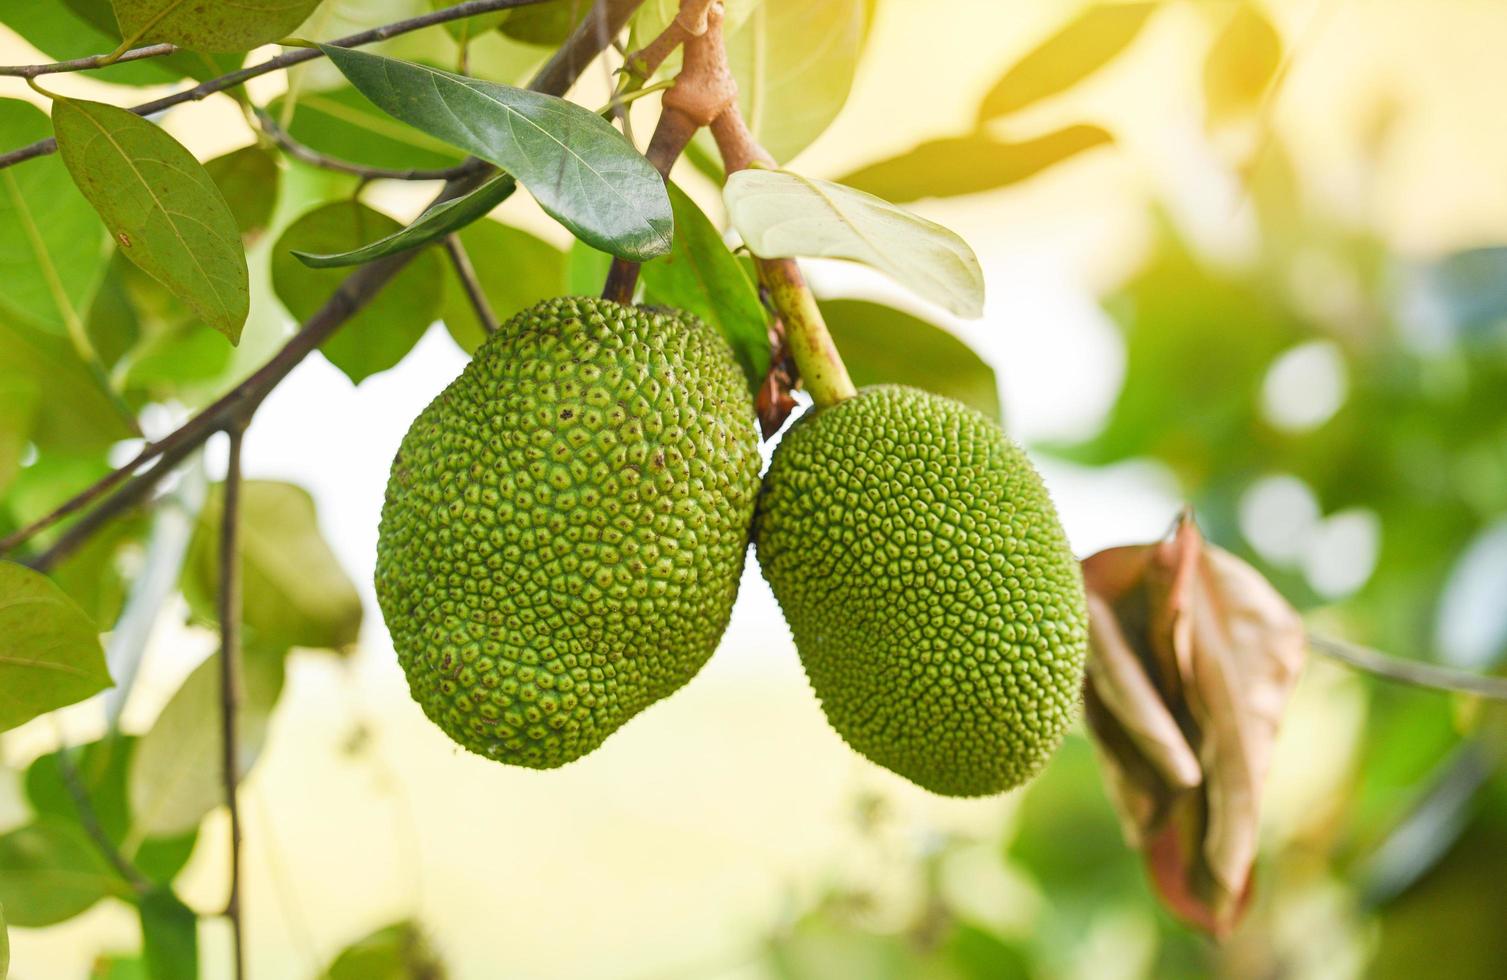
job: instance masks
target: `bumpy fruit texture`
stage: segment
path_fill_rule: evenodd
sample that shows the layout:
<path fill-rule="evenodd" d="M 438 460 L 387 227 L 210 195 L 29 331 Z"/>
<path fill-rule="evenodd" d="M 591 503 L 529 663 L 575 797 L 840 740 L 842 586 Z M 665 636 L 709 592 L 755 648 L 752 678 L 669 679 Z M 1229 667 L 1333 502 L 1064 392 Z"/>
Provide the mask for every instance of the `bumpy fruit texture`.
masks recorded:
<path fill-rule="evenodd" d="M 955 401 L 910 388 L 881 385 L 799 420 L 778 446 L 765 482 L 756 523 L 758 561 L 786 616 L 813 688 L 835 730 L 859 753 L 939 795 L 976 796 L 1000 792 L 1028 780 L 1054 751 L 1077 712 L 1087 640 L 1087 618 L 1080 572 L 1041 480 L 1026 457 L 991 420 Z"/>
<path fill-rule="evenodd" d="M 684 685 L 710 657 L 725 627 L 738 589 L 758 487 L 759 458 L 751 395 L 723 337 L 695 317 L 582 298 L 549 300 L 516 316 L 484 344 L 461 375 L 420 414 L 406 436 L 394 462 L 381 521 L 376 578 L 378 599 L 413 696 L 432 720 L 466 749 L 500 761 L 535 768 L 558 767 L 591 751 L 636 713 Z"/>

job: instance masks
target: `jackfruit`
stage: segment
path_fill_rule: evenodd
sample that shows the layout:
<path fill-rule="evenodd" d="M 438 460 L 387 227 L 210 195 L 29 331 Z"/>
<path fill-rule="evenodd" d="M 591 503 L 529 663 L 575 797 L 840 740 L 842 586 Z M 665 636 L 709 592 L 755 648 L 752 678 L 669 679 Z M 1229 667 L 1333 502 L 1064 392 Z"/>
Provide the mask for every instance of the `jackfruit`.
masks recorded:
<path fill-rule="evenodd" d="M 737 592 L 757 494 L 760 462 L 751 395 L 726 340 L 694 316 L 578 297 L 549 300 L 517 315 L 478 349 L 468 367 L 415 419 L 392 466 L 379 531 L 375 590 L 413 696 L 431 720 L 465 748 L 498 761 L 540 769 L 557 767 L 588 753 L 635 714 L 684 685 L 710 657 L 726 625 Z"/>
<path fill-rule="evenodd" d="M 1080 571 L 1040 478 L 1022 451 L 987 417 L 950 399 L 901 386 L 876 386 L 799 419 L 779 443 L 766 477 L 755 523 L 758 562 L 787 619 L 808 677 L 833 728 L 859 753 L 935 793 L 952 796 L 986 796 L 1019 785 L 1036 772 L 1059 744 L 1078 709 L 1087 640 L 1087 615 Z"/>

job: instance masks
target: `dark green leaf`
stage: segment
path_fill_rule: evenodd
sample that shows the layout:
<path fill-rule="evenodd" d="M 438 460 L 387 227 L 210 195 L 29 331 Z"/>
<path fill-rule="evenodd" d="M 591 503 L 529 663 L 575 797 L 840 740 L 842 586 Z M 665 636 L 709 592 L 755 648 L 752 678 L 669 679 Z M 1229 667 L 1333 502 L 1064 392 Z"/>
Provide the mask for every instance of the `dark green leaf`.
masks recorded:
<path fill-rule="evenodd" d="M 80 701 L 111 685 L 96 627 L 76 604 L 47 577 L 16 563 L 0 561 L 0 731 L 13 728 L 43 713 Z"/>
<path fill-rule="evenodd" d="M 601 294 L 613 257 L 597 250 L 578 240 L 573 242 L 566 254 L 566 274 L 567 294 L 572 295 L 593 296 Z"/>
<path fill-rule="evenodd" d="M 687 310 L 721 331 L 732 347 L 752 387 L 758 388 L 768 371 L 770 356 L 767 316 L 755 287 L 725 244 L 719 232 L 693 200 L 672 183 L 669 191 L 674 212 L 675 236 L 671 253 L 642 266 L 646 300 Z"/>
<path fill-rule="evenodd" d="M 104 230 L 89 204 L 73 185 L 62 162 L 49 157 L 30 161 L 0 171 L 0 312 L 11 312 L 58 335 L 81 332 L 83 314 L 103 272 L 107 256 Z M 0 142 L 7 146 L 19 146 L 52 135 L 46 115 L 27 102 L 0 98 Z"/>
<path fill-rule="evenodd" d="M 438 978 L 444 975 L 443 967 L 418 926 L 412 922 L 405 921 L 377 930 L 343 950 L 323 975 L 322 980 L 417 980 L 421 978 Z"/>
<path fill-rule="evenodd" d="M 1204 68 L 1204 84 L 1207 116 L 1212 123 L 1250 112 L 1258 106 L 1280 67 L 1282 55 L 1282 44 L 1280 36 L 1268 18 L 1252 3 L 1241 0 L 1209 52 Z"/>
<path fill-rule="evenodd" d="M 285 128 L 299 141 L 321 153 L 363 165 L 399 169 L 427 169 L 448 167 L 461 163 L 466 156 L 447 144 L 385 114 L 353 88 L 347 86 L 327 91 L 302 93 L 296 101 L 291 120 L 285 121 Z M 282 122 L 285 102 L 282 96 L 268 106 L 269 115 Z"/>
<path fill-rule="evenodd" d="M 249 310 L 248 268 L 235 219 L 214 181 L 189 151 L 158 127 L 128 111 L 99 103 L 61 99 L 54 101 L 53 116 L 60 153 L 80 190 L 102 217 L 125 255 L 191 305 L 212 326 L 236 343 Z"/>
<path fill-rule="evenodd" d="M 540 46 L 553 47 L 560 45 L 583 20 L 592 7 L 592 0 L 550 0 L 544 3 L 508 11 L 500 26 L 502 33 L 515 40 Z"/>
<path fill-rule="evenodd" d="M 1002 417 L 995 371 L 959 339 L 943 329 L 904 312 L 866 301 L 841 299 L 821 302 L 822 312 L 854 383 L 860 386 L 883 383 L 905 384 L 956 399 L 1000 422 Z"/>
<path fill-rule="evenodd" d="M 242 540 L 241 567 L 244 621 L 248 639 L 264 646 L 343 649 L 356 642 L 362 618 L 362 606 L 356 589 L 321 535 L 312 498 L 301 487 L 274 481 L 250 480 L 245 482 L 241 500 Z M 215 623 L 219 527 L 223 489 L 216 485 L 201 513 L 199 524 L 185 564 L 182 589 L 196 618 L 204 622 Z"/>
<path fill-rule="evenodd" d="M 141 899 L 139 910 L 142 931 L 143 953 L 151 980 L 198 980 L 197 915 L 177 898 L 169 888 L 157 888 Z"/>
<path fill-rule="evenodd" d="M 356 265 L 432 242 L 483 217 L 513 193 L 517 183 L 506 173 L 497 175 L 463 196 L 430 207 L 410 224 L 380 239 L 343 252 L 326 254 L 316 254 L 300 251 L 292 253 L 307 266 L 314 268 L 332 268 Z"/>
<path fill-rule="evenodd" d="M 251 145 L 209 160 L 203 165 L 227 202 L 243 239 L 254 239 L 269 225 L 277 200 L 280 171 L 274 154 L 258 145 Z"/>
<path fill-rule="evenodd" d="M 223 803 L 220 675 L 220 654 L 215 654 L 194 670 L 164 708 L 151 729 L 140 738 L 129 768 L 127 788 L 135 832 L 170 837 L 193 832 L 206 814 Z M 282 654 L 248 648 L 242 664 L 242 704 L 238 719 L 238 768 L 243 779 L 250 771 L 264 746 L 271 714 L 283 685 L 284 667 Z"/>
<path fill-rule="evenodd" d="M 669 250 L 672 227 L 671 210 L 663 181 L 654 169 L 611 124 L 593 112 L 559 98 L 352 50 L 324 46 L 320 47 L 361 92 L 387 112 L 509 172 L 527 188 L 545 210 L 583 240 L 621 257 L 642 261 Z"/>
<path fill-rule="evenodd" d="M 979 109 L 979 120 L 984 121 L 1011 113 L 1066 90 L 1105 66 L 1130 45 L 1138 35 L 1149 16 L 1159 5 L 1154 2 L 1094 3 L 1064 27 L 1014 64 L 987 94 Z"/>
<path fill-rule="evenodd" d="M 233 52 L 244 51 L 285 38 L 308 17 L 321 0 L 239 0 L 232 4 L 186 3 L 182 0 L 112 0 L 120 29 L 133 45 L 167 42 L 192 50 L 212 52 Z"/>
<path fill-rule="evenodd" d="M 108 387 L 102 375 L 80 360 L 69 340 L 11 324 L 0 318 L 0 348 L 6 359 L 0 363 L 0 374 L 12 381 L 34 385 L 41 393 L 31 437 L 42 450 L 85 452 L 103 449 L 115 442 L 138 435 L 134 420 Z"/>
<path fill-rule="evenodd" d="M 422 336 L 437 315 L 442 286 L 441 257 L 429 250 L 416 256 L 372 301 L 320 346 L 323 353 L 355 383 L 397 364 Z M 332 254 L 345 252 L 402 231 L 400 223 L 354 200 L 333 202 L 305 213 L 288 227 L 275 244 L 271 264 L 272 288 L 294 319 L 304 321 L 324 305 L 345 280 L 347 273 L 339 268 L 317 269 L 306 266 L 293 253 Z"/>
<path fill-rule="evenodd" d="M 1016 183 L 1087 150 L 1113 142 L 1111 134 L 1095 125 L 1073 125 L 1037 138 L 1012 144 L 980 134 L 926 142 L 896 157 L 870 164 L 843 177 L 839 182 L 900 204 L 926 197 L 947 197 L 984 192 Z"/>
<path fill-rule="evenodd" d="M 0 898 L 11 924 L 26 927 L 43 927 L 62 922 L 84 912 L 105 896 L 129 897 L 130 887 L 114 873 L 92 842 L 75 825 L 46 816 L 0 837 Z"/>
<path fill-rule="evenodd" d="M 460 237 L 495 316 L 503 322 L 519 311 L 565 291 L 565 255 L 554 246 L 524 231 L 489 220 L 476 222 L 460 232 Z M 452 271 L 445 276 L 446 290 L 442 313 L 447 327 L 458 344 L 470 354 L 484 341 L 483 329 L 457 276 Z"/>

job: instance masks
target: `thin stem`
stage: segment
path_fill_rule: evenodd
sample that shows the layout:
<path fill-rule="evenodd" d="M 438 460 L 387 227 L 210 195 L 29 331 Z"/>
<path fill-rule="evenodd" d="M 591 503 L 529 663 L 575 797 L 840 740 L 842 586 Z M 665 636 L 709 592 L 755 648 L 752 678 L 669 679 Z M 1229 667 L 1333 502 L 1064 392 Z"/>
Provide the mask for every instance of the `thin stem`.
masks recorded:
<path fill-rule="evenodd" d="M 1374 649 L 1309 633 L 1307 639 L 1310 648 L 1337 661 L 1389 680 L 1430 689 L 1479 696 L 1494 700 L 1507 700 L 1507 678 L 1490 677 L 1419 662 L 1396 658 Z"/>
<path fill-rule="evenodd" d="M 480 172 L 489 166 L 484 162 L 473 158 L 452 167 L 424 169 L 395 169 L 360 164 L 325 154 L 306 145 L 291 135 L 266 111 L 258 107 L 252 111 L 261 132 L 290 157 L 320 169 L 355 175 L 365 180 L 384 179 L 407 181 L 425 181 L 448 180 Z"/>
<path fill-rule="evenodd" d="M 799 372 L 804 387 L 818 408 L 831 406 L 854 396 L 856 389 L 827 328 L 817 302 L 794 259 L 755 259 L 761 282 L 768 291 L 770 300 L 784 326 L 788 350 Z"/>
<path fill-rule="evenodd" d="M 499 322 L 479 281 L 476 272 L 465 248 L 457 233 L 452 233 L 444 237 L 444 247 L 479 322 L 487 335 L 495 334 L 499 328 Z"/>
<path fill-rule="evenodd" d="M 115 57 L 116 52 L 88 56 L 52 63 L 18 66 L 0 66 L 0 77 L 34 78 L 42 75 L 82 71 L 123 63 L 175 54 L 180 50 L 175 44 L 160 43 L 128 50 Z"/>
<path fill-rule="evenodd" d="M 246 421 L 238 418 L 227 429 L 229 452 L 224 486 L 218 567 L 218 612 L 221 634 L 220 685 L 223 794 L 230 820 L 230 882 L 225 914 L 231 925 L 236 979 L 245 978 L 245 951 L 241 902 L 241 869 L 242 823 L 238 796 L 239 766 L 238 718 L 241 699 L 240 650 L 241 594 L 239 536 L 239 507 L 242 484 L 241 453 Z"/>
<path fill-rule="evenodd" d="M 675 107 L 667 106 L 662 112 L 645 155 L 663 178 L 667 179 L 671 169 L 700 126 L 688 115 Z M 602 293 L 603 298 L 625 304 L 632 302 L 640 271 L 640 263 L 620 258 L 613 259 Z"/>
<path fill-rule="evenodd" d="M 202 100 L 210 95 L 238 86 L 253 78 L 323 57 L 323 52 L 315 48 L 300 48 L 285 52 L 266 61 L 207 80 L 187 90 L 128 108 L 134 114 L 148 116 L 183 103 Z M 338 47 L 358 47 L 438 24 L 499 10 L 536 4 L 545 0 L 469 0 L 463 3 L 339 38 L 326 43 Z M 56 139 L 48 138 L 0 155 L 0 169 L 40 156 L 51 154 L 56 150 Z M 33 71 L 29 75 L 13 69 L 10 74 L 20 74 L 28 78 L 49 72 Z M 563 79 L 569 72 L 563 66 L 554 73 Z M 634 9 L 641 0 L 628 1 Z M 28 70 L 46 66 L 25 66 Z M 117 60 L 126 60 L 128 53 Z M 568 74 L 571 81 L 576 75 Z"/>
<path fill-rule="evenodd" d="M 0 553 L 16 547 L 41 530 L 103 498 L 118 486 L 119 491 L 74 525 L 52 546 L 27 564 L 44 571 L 71 553 L 114 517 L 141 502 L 175 466 L 227 424 L 234 413 L 259 403 L 299 362 L 363 307 L 417 254 L 417 250 L 407 250 L 364 265 L 345 279 L 333 295 L 270 360 L 230 391 L 166 437 L 143 448 L 137 456 L 42 519 L 0 542 Z M 598 21 L 610 29 L 609 38 L 619 32 L 643 0 L 599 0 L 593 12 L 542 69 L 529 86 L 535 91 L 562 96 L 605 44 L 601 33 L 587 25 Z M 448 181 L 430 206 L 463 195 L 475 187 L 488 172 Z M 139 468 L 155 459 L 158 464 L 132 478 Z M 449 11 L 473 6 L 466 3 Z"/>
<path fill-rule="evenodd" d="M 80 823 L 87 835 L 116 872 L 139 894 L 144 894 L 151 889 L 151 883 L 141 871 L 123 855 L 115 843 L 104 830 L 87 790 L 79 776 L 78 770 L 69 754 L 70 750 L 65 745 L 55 756 L 61 779 L 74 804 L 79 816 Z"/>

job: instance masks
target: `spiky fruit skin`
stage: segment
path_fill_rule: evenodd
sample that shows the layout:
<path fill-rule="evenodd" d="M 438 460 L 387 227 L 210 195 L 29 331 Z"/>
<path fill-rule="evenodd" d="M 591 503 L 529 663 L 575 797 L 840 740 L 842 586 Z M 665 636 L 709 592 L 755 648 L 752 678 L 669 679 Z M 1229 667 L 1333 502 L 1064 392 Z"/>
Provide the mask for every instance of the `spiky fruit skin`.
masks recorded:
<path fill-rule="evenodd" d="M 380 524 L 376 592 L 413 697 L 433 721 L 463 747 L 494 760 L 534 768 L 554 768 L 588 753 L 636 713 L 684 685 L 704 664 L 720 640 L 736 596 L 758 489 L 759 454 L 748 387 L 723 337 L 692 316 L 583 298 L 552 299 L 519 314 L 478 349 L 470 365 L 415 420 L 395 457 Z"/>
<path fill-rule="evenodd" d="M 856 751 L 927 789 L 948 796 L 982 796 L 1004 791 L 1028 780 L 1054 751 L 1077 713 L 1087 641 L 1087 616 L 1080 572 L 1044 486 L 1024 453 L 987 417 L 957 402 L 911 388 L 879 385 L 800 419 L 778 445 L 765 481 L 756 521 L 757 558 L 789 624 L 811 683 L 832 726 Z"/>

